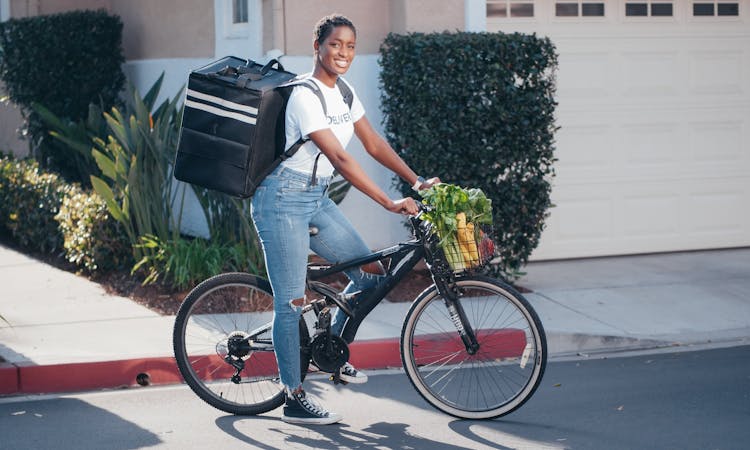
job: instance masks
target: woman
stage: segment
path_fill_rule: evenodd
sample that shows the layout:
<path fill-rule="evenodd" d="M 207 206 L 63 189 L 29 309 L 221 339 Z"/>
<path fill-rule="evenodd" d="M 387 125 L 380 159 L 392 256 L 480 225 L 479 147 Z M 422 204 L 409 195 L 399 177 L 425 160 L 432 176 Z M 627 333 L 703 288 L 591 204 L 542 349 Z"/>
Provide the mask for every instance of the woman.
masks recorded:
<path fill-rule="evenodd" d="M 293 423 L 331 424 L 341 420 L 341 416 L 326 410 L 310 401 L 301 386 L 299 335 L 298 323 L 304 295 L 308 248 L 333 263 L 369 254 L 370 249 L 327 195 L 327 187 L 335 169 L 354 186 L 390 212 L 401 214 L 417 214 L 418 208 L 413 198 L 392 199 L 379 188 L 345 149 L 353 133 L 359 138 L 370 155 L 417 189 L 426 188 L 440 181 L 436 178 L 426 181 L 415 173 L 374 130 L 365 116 L 365 111 L 354 90 L 351 110 L 335 83 L 339 77 L 347 72 L 355 55 L 356 33 L 354 25 L 344 16 L 333 15 L 322 18 L 315 27 L 313 47 L 315 56 L 313 72 L 309 76 L 322 91 L 326 104 L 327 118 L 319 98 L 308 88 L 296 87 L 289 98 L 286 114 L 286 142 L 292 144 L 302 137 L 311 139 L 261 183 L 252 200 L 252 216 L 263 247 L 268 274 L 274 295 L 273 341 L 282 384 L 286 387 L 287 397 L 282 420 Z M 379 265 L 374 264 L 347 272 L 351 281 L 348 291 L 368 288 L 377 282 L 378 275 L 384 273 Z M 342 368 L 341 379 L 354 383 L 366 381 L 366 376 L 348 364 Z M 339 313 L 333 329 L 340 334 L 343 317 Z M 310 236 L 309 227 L 318 228 L 318 234 Z"/>

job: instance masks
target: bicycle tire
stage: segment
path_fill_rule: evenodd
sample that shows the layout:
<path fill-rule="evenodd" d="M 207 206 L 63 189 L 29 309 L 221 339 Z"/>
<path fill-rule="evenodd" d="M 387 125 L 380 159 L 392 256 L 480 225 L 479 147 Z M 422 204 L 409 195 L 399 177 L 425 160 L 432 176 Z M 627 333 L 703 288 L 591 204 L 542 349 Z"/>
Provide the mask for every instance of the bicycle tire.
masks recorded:
<path fill-rule="evenodd" d="M 230 349 L 230 339 L 241 339 L 269 324 L 268 330 L 257 337 L 270 343 L 271 336 L 270 325 L 273 315 L 273 298 L 270 284 L 265 279 L 244 273 L 225 273 L 207 279 L 190 291 L 178 311 L 173 332 L 173 347 L 178 368 L 188 386 L 204 401 L 217 409 L 236 415 L 256 415 L 275 409 L 285 402 L 284 388 L 280 381 L 274 351 L 253 351 L 248 348 L 239 351 Z M 309 365 L 309 333 L 303 318 L 300 318 L 301 370 L 303 380 Z M 238 383 L 231 380 L 236 368 L 224 359 L 228 354 L 232 360 L 242 359 L 245 363 Z"/>
<path fill-rule="evenodd" d="M 417 297 L 407 313 L 402 329 L 400 346 L 403 366 L 407 376 L 417 391 L 429 404 L 450 415 L 465 419 L 491 419 L 511 413 L 523 405 L 533 394 L 541 382 L 546 367 L 547 345 L 544 330 L 538 316 L 525 298 L 510 286 L 498 280 L 481 276 L 466 276 L 457 280 L 455 286 L 468 320 L 477 337 L 480 348 L 474 355 L 468 353 L 449 314 L 446 301 L 438 292 L 435 285 L 430 286 Z"/>

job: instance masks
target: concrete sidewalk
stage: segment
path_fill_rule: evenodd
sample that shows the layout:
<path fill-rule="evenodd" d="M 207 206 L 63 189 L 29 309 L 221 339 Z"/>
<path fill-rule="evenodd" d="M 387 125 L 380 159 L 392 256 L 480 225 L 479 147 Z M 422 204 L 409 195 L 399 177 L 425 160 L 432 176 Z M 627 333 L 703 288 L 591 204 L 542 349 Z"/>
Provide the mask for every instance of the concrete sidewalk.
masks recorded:
<path fill-rule="evenodd" d="M 750 249 L 723 250 L 531 263 L 526 268 L 527 274 L 517 284 L 533 291 L 525 295 L 537 311 L 546 329 L 551 357 L 611 351 L 716 343 L 724 345 L 750 344 Z M 76 275 L 56 269 L 0 245 L 0 313 L 9 323 L 0 322 L 0 395 L 30 394 L 133 386 L 139 374 L 147 374 L 153 384 L 181 382 L 172 358 L 171 335 L 174 317 L 161 316 L 125 298 L 108 295 L 99 285 Z M 352 362 L 362 368 L 380 368 L 399 364 L 397 339 L 409 304 L 386 302 L 379 305 L 364 322 L 352 347 Z"/>

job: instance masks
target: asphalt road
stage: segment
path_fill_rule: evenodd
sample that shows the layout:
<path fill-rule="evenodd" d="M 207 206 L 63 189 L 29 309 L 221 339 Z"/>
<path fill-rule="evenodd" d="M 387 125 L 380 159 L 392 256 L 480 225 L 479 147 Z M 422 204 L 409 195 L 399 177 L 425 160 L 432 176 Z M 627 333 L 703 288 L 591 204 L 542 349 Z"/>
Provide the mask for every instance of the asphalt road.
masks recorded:
<path fill-rule="evenodd" d="M 750 346 L 699 351 L 643 354 L 638 356 L 597 358 L 550 363 L 540 388 L 532 399 L 514 414 L 491 421 L 462 421 L 433 410 L 417 395 L 401 371 L 372 373 L 368 384 L 352 388 L 334 387 L 322 380 L 309 382 L 308 389 L 328 407 L 344 414 L 344 421 L 337 426 L 307 427 L 285 424 L 279 420 L 280 409 L 259 417 L 231 417 L 204 404 L 185 387 L 156 387 L 50 397 L 0 399 L 0 449 L 35 449 L 234 448 L 274 448 L 455 449 L 513 448 L 544 449 L 747 449 L 750 441 Z"/>

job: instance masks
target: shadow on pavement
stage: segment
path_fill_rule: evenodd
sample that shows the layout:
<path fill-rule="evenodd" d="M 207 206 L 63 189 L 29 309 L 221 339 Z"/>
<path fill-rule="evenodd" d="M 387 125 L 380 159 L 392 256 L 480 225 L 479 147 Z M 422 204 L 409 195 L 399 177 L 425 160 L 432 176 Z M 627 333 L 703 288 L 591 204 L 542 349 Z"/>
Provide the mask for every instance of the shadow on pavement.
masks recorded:
<path fill-rule="evenodd" d="M 238 429 L 237 424 L 244 421 L 265 420 L 262 416 L 251 417 L 223 416 L 216 419 L 216 423 L 219 428 L 228 434 L 243 442 L 264 449 L 276 449 L 282 441 L 285 448 L 303 446 L 309 448 L 371 448 L 416 449 L 421 448 L 439 450 L 466 450 L 467 448 L 429 439 L 411 434 L 407 432 L 409 425 L 402 423 L 377 422 L 360 430 L 354 429 L 345 424 L 340 424 L 324 426 L 308 426 L 284 424 L 277 428 L 267 428 L 267 432 L 263 437 L 263 441 Z M 275 433 L 270 436 L 268 432 Z"/>
<path fill-rule="evenodd" d="M 156 445 L 162 442 L 155 434 L 104 409 L 99 408 L 81 400 L 69 398 L 61 398 L 42 402 L 37 401 L 0 404 L 0 434 L 2 441 L 0 448 L 7 449 L 83 448 L 121 450 L 137 449 Z"/>

